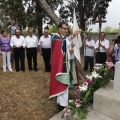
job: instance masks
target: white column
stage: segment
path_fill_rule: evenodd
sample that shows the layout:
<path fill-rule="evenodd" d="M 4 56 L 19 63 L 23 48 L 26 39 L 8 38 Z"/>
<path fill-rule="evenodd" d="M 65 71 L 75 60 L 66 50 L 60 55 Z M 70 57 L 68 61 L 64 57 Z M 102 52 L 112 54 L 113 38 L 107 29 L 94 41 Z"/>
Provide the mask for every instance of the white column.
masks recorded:
<path fill-rule="evenodd" d="M 120 92 L 120 61 L 118 61 L 117 63 L 116 61 L 115 70 L 114 81 L 113 90 L 117 92 Z"/>

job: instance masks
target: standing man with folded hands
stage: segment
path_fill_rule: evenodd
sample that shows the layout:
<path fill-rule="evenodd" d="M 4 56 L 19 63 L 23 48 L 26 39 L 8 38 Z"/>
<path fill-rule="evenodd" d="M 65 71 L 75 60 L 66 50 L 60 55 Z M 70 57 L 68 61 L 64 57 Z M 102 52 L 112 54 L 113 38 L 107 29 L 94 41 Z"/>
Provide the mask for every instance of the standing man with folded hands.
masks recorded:
<path fill-rule="evenodd" d="M 11 37 L 10 46 L 14 49 L 14 53 L 15 65 L 16 72 L 19 72 L 20 70 L 24 72 L 25 72 L 25 49 L 26 43 L 25 39 L 20 33 L 20 29 L 17 28 L 15 31 L 15 35 Z M 19 63 L 20 60 L 20 65 Z"/>

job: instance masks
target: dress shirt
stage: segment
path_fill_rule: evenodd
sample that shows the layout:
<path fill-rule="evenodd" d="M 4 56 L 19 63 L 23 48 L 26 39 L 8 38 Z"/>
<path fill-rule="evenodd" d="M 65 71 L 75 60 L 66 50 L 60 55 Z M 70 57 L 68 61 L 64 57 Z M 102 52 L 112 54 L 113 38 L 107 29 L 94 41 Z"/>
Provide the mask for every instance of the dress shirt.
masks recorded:
<path fill-rule="evenodd" d="M 104 41 L 100 41 L 100 44 L 104 46 L 105 46 L 105 50 L 104 48 L 100 46 L 100 52 L 107 52 L 107 50 L 109 47 L 109 41 L 106 39 L 102 40 Z M 99 44 L 99 40 L 98 39 L 95 45 L 95 49 L 98 48 Z M 98 50 L 95 51 L 98 52 Z"/>
<path fill-rule="evenodd" d="M 20 35 L 19 39 L 18 37 L 17 39 L 16 35 L 15 35 L 11 37 L 10 45 L 13 49 L 13 45 L 16 45 L 17 47 L 22 46 L 25 48 L 26 44 L 25 38 L 24 37 Z"/>
<path fill-rule="evenodd" d="M 44 35 L 42 36 L 41 36 L 39 41 L 38 44 L 39 45 L 43 48 L 51 48 L 51 36 L 49 34 L 48 37 L 45 37 Z"/>
<path fill-rule="evenodd" d="M 38 40 L 36 36 L 34 35 L 31 36 L 33 37 L 27 36 L 26 39 L 26 47 L 28 48 L 37 47 L 38 45 Z"/>
<path fill-rule="evenodd" d="M 94 55 L 94 51 L 95 41 L 91 39 L 89 42 L 87 38 L 86 43 L 86 45 L 91 46 L 93 46 L 93 48 L 90 48 L 86 46 L 84 48 L 84 56 L 89 56 L 93 57 Z"/>

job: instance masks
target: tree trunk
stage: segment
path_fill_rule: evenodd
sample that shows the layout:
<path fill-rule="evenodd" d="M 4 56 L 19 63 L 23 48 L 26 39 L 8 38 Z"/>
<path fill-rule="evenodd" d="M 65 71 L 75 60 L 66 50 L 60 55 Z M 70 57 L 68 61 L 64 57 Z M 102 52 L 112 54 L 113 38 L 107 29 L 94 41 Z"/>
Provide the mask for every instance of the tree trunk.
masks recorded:
<path fill-rule="evenodd" d="M 42 28 L 43 24 L 42 21 L 43 17 L 42 19 L 42 14 L 40 14 L 35 17 L 37 17 L 36 20 L 37 18 L 38 31 L 38 38 L 39 36 L 39 39 L 42 34 Z M 43 10 L 39 4 L 36 4 L 36 12 L 38 13 L 42 13 Z"/>
<path fill-rule="evenodd" d="M 79 6 L 78 10 L 79 8 L 79 13 L 80 15 L 79 14 L 80 18 L 80 27 L 84 32 L 85 30 L 85 25 L 84 12 L 83 4 L 83 0 L 80 0 L 79 3 L 78 7 Z"/>
<path fill-rule="evenodd" d="M 60 21 L 60 19 L 58 17 L 50 7 L 46 2 L 45 0 L 35 0 L 37 4 L 38 3 L 39 4 L 48 16 L 52 21 L 53 19 L 53 23 L 54 22 L 57 27 Z"/>

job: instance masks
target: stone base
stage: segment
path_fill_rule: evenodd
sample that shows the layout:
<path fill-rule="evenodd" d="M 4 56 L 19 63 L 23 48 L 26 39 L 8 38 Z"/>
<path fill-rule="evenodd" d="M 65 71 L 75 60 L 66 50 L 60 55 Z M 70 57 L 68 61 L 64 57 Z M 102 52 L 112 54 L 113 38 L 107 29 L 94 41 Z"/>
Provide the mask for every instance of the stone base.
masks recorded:
<path fill-rule="evenodd" d="M 93 110 L 100 113 L 110 117 L 116 120 L 120 120 L 120 93 L 117 92 L 113 90 L 113 81 L 111 81 L 105 88 L 101 88 L 94 93 L 94 99 Z"/>
<path fill-rule="evenodd" d="M 62 114 L 63 116 L 63 111 L 60 112 L 53 117 L 48 120 L 79 120 L 75 118 L 71 118 L 70 116 L 68 116 L 63 119 L 61 119 Z"/>
<path fill-rule="evenodd" d="M 115 120 L 111 118 L 97 112 L 92 110 L 93 109 L 89 109 L 89 112 L 87 116 L 87 119 L 84 120 Z M 61 112 L 55 115 L 55 116 L 48 120 L 79 120 L 76 118 L 72 118 L 69 116 L 63 119 L 61 119 L 61 117 L 63 113 L 64 112 Z"/>

